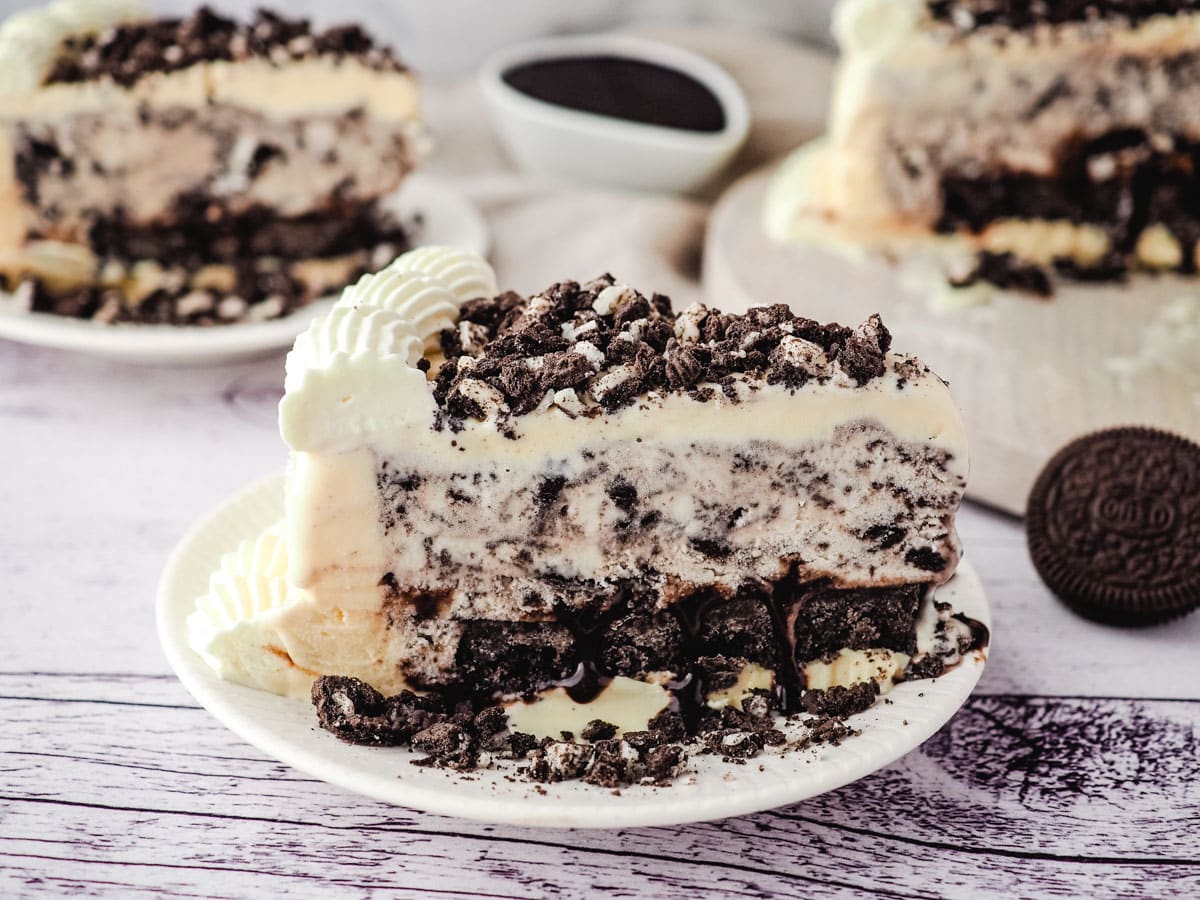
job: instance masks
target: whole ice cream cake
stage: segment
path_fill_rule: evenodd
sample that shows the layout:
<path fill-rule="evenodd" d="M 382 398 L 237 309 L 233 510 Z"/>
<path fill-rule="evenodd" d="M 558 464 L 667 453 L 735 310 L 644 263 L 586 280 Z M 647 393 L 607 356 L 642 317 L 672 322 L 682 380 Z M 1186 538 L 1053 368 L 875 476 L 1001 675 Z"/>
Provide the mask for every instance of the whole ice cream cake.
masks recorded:
<path fill-rule="evenodd" d="M 781 711 L 814 710 L 851 689 L 859 707 L 900 679 L 937 675 L 983 638 L 934 596 L 960 559 L 954 521 L 968 473 L 963 428 L 947 386 L 920 361 L 891 351 L 889 333 L 876 316 L 854 329 L 796 317 L 780 304 L 730 316 L 697 304 L 676 313 L 667 297 L 643 294 L 607 276 L 585 283 L 561 282 L 532 297 L 497 292 L 493 272 L 481 258 L 440 248 L 413 251 L 346 291 L 334 310 L 299 338 L 289 357 L 279 425 L 290 450 L 284 522 L 227 557 L 190 621 L 192 646 L 224 677 L 279 693 L 306 696 L 318 676 L 350 676 L 386 694 L 478 710 L 500 705 L 512 730 L 540 737 L 579 734 L 596 721 L 629 734 L 668 714 L 690 728 L 708 714 L 758 699 Z M 354 690 L 323 699 L 352 711 Z"/>
<path fill-rule="evenodd" d="M 315 31 L 309 23 L 260 10 L 252 20 L 240 23 L 203 8 L 185 19 L 155 17 L 130 0 L 58 0 L 48 6 L 19 13 L 0 24 L 0 283 L 26 308 L 103 322 L 213 324 L 278 317 L 381 266 L 408 247 L 406 223 L 398 221 L 387 201 L 421 157 L 423 143 L 416 80 L 392 52 L 355 25 Z"/>

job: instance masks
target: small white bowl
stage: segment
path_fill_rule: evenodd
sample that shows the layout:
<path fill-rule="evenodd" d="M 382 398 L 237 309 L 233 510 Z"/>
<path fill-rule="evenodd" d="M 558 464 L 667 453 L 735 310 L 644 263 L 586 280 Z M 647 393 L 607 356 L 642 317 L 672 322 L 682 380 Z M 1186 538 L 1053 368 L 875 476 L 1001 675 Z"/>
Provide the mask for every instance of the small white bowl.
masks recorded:
<path fill-rule="evenodd" d="M 492 55 L 484 64 L 479 77 L 498 134 L 513 160 L 526 170 L 554 174 L 619 187 L 660 192 L 689 192 L 701 188 L 734 156 L 744 142 L 750 127 L 749 105 L 739 86 L 726 71 L 702 56 L 664 43 L 617 35 L 591 35 L 541 39 L 508 47 Z M 641 123 L 572 109 L 533 98 L 508 85 L 502 76 L 510 69 L 530 62 L 582 56 L 618 56 L 668 67 L 697 80 L 711 91 L 724 110 L 725 126 L 720 132 L 705 133 Z"/>

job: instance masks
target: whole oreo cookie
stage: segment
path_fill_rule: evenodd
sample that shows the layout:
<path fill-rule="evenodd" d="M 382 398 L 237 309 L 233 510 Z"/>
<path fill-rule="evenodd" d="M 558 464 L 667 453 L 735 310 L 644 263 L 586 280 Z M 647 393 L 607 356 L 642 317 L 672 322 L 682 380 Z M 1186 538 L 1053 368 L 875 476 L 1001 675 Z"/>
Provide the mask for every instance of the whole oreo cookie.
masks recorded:
<path fill-rule="evenodd" d="M 1033 563 L 1046 584 L 1064 603 L 1088 618 L 1112 624 L 1153 624 L 1185 614 L 1200 606 L 1200 446 L 1179 436 L 1147 428 L 1117 428 L 1090 434 L 1067 445 L 1044 467 L 1028 498 L 1026 521 L 1027 540 Z"/>

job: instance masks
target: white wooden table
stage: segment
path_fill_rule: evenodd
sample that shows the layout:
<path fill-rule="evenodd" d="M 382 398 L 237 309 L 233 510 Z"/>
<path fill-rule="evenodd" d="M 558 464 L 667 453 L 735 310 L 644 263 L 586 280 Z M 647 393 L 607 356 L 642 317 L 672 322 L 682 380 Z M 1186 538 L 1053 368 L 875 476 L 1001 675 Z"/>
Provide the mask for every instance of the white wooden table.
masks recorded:
<path fill-rule="evenodd" d="M 167 551 L 196 517 L 244 484 L 281 467 L 285 455 L 273 421 L 281 377 L 280 358 L 214 369 L 140 369 L 0 341 L 0 895 L 364 896 L 383 889 L 434 896 L 837 896 L 863 893 L 887 896 L 1200 896 L 1200 616 L 1147 631 L 1112 630 L 1078 620 L 1048 596 L 1029 566 L 1019 522 L 971 507 L 960 518 L 968 552 L 987 584 L 996 621 L 992 660 L 977 696 L 938 736 L 903 761 L 854 785 L 797 806 L 739 819 L 679 828 L 603 833 L 538 831 L 480 826 L 381 805 L 300 776 L 248 747 L 199 709 L 171 675 L 156 642 L 152 609 L 156 579 Z"/>

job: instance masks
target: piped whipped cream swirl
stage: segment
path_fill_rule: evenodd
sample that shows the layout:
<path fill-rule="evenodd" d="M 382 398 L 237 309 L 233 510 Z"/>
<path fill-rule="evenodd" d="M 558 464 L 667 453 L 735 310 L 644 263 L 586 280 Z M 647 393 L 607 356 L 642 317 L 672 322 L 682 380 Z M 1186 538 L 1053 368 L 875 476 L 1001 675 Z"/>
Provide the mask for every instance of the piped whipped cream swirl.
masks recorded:
<path fill-rule="evenodd" d="M 424 247 L 402 255 L 383 271 L 364 277 L 345 290 L 330 313 L 317 319 L 297 340 L 286 361 L 285 396 L 280 405 L 280 433 L 293 450 L 324 450 L 354 446 L 358 439 L 379 428 L 432 421 L 434 404 L 424 371 L 418 367 L 426 346 L 458 322 L 460 306 L 469 299 L 497 293 L 495 274 L 488 263 L 479 255 L 446 247 Z"/>
<path fill-rule="evenodd" d="M 187 622 L 189 644 L 223 679 L 260 687 L 286 694 L 296 673 L 282 655 L 271 653 L 268 648 L 280 643 L 269 621 L 272 615 L 288 604 L 287 567 L 288 561 L 282 521 L 252 540 L 243 540 L 235 550 L 223 555 L 219 569 L 210 576 L 208 592 L 200 597 Z"/>

